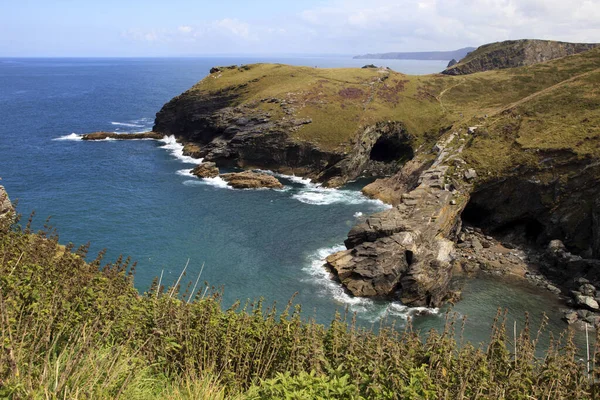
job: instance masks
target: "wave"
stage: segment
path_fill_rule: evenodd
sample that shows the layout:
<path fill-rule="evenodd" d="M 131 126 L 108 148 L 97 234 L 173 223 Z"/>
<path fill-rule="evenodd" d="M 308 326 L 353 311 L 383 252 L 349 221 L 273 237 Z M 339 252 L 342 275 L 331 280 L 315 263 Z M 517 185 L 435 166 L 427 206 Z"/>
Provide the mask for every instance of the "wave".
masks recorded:
<path fill-rule="evenodd" d="M 356 219 L 363 217 L 364 214 L 361 212 L 357 212 L 353 214 L 354 218 L 358 218 Z"/>
<path fill-rule="evenodd" d="M 305 204 L 318 205 L 328 205 L 337 203 L 341 203 L 354 205 L 363 204 L 370 204 L 385 208 L 391 208 L 392 206 L 384 203 L 380 200 L 374 199 L 370 199 L 359 191 L 323 187 L 321 183 L 313 183 L 311 179 L 301 177 L 294 175 L 287 175 L 278 173 L 268 170 L 258 170 L 261 172 L 266 173 L 302 186 L 296 194 L 292 195 L 293 198 Z"/>
<path fill-rule="evenodd" d="M 195 158 L 188 156 L 183 155 L 183 150 L 184 146 L 176 141 L 175 137 L 172 135 L 170 136 L 166 136 L 162 139 L 158 141 L 165 143 L 161 148 L 168 150 L 174 157 L 185 163 L 198 165 L 203 163 L 203 158 Z"/>
<path fill-rule="evenodd" d="M 190 177 L 194 177 L 196 176 L 191 173 L 192 169 L 181 169 L 183 170 L 178 170 L 176 173 L 181 176 Z"/>
<path fill-rule="evenodd" d="M 183 182 L 184 185 L 189 186 L 206 185 L 226 189 L 234 189 L 226 182 L 220 177 L 216 177 L 212 178 L 204 178 L 193 180 L 187 180 Z"/>
<path fill-rule="evenodd" d="M 356 312 L 358 317 L 373 323 L 388 317 L 397 317 L 405 320 L 415 315 L 428 314 L 439 314 L 439 309 L 435 308 L 417 307 L 408 307 L 397 301 L 388 301 L 374 300 L 367 298 L 356 297 L 348 293 L 344 287 L 338 282 L 331 278 L 331 274 L 324 266 L 326 257 L 337 252 L 346 250 L 345 245 L 336 245 L 334 246 L 321 248 L 309 255 L 307 265 L 301 269 L 309 275 L 308 281 L 319 287 L 318 295 L 333 298 L 339 303 L 347 306 L 351 312 Z"/>
<path fill-rule="evenodd" d="M 79 135 L 75 133 L 70 133 L 72 134 L 67 135 L 52 139 L 52 140 L 57 141 L 78 141 L 82 140 L 82 135 Z"/>

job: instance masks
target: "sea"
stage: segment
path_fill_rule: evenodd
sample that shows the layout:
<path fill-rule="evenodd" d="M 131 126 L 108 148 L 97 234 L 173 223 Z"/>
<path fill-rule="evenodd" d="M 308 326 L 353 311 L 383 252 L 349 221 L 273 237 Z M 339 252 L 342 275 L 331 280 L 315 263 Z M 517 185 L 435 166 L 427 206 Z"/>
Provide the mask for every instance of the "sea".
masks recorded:
<path fill-rule="evenodd" d="M 174 284 L 185 267 L 184 285 L 200 277 L 200 291 L 204 291 L 204 282 L 223 291 L 223 307 L 260 299 L 281 309 L 291 300 L 302 306 L 303 317 L 328 325 L 337 313 L 355 315 L 358 325 L 378 330 L 383 324 L 402 329 L 410 317 L 416 330 L 442 329 L 448 315 L 466 319 L 464 338 L 475 343 L 485 342 L 498 309 L 507 310 L 508 325 L 522 327 L 528 311 L 533 330 L 539 325 L 545 312 L 549 318 L 548 332 L 560 333 L 567 327 L 560 319 L 562 305 L 555 296 L 520 281 L 505 281 L 498 277 L 472 278 L 465 283 L 462 301 L 437 309 L 409 308 L 396 301 L 380 301 L 351 297 L 323 268 L 324 257 L 342 249 L 349 228 L 388 206 L 359 193 L 365 181 L 353 182 L 340 189 L 329 189 L 297 176 L 279 176 L 286 187 L 281 190 L 233 190 L 220 179 L 199 180 L 189 172 L 199 161 L 182 155 L 182 146 L 171 137 L 158 140 L 81 142 L 80 134 L 98 131 L 125 133 L 149 131 L 162 105 L 206 76 L 212 66 L 271 62 L 318 67 L 359 67 L 370 62 L 410 74 L 428 74 L 444 70 L 446 61 L 363 60 L 341 57 L 218 57 L 209 58 L 172 58 L 0 59 L 0 177 L 12 200 L 16 200 L 24 221 L 35 211 L 34 226 L 41 227 L 47 219 L 58 230 L 61 243 L 90 244 L 90 259 L 106 248 L 105 262 L 116 260 L 121 254 L 137 262 L 135 285 L 143 294 L 158 276 L 164 285 Z"/>

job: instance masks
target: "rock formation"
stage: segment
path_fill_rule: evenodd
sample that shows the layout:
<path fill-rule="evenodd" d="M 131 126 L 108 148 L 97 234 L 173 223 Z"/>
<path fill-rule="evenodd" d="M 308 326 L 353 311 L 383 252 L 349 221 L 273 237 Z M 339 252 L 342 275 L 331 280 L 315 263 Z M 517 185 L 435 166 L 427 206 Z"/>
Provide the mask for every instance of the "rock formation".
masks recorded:
<path fill-rule="evenodd" d="M 450 280 L 452 276 L 454 245 L 451 239 L 460 227 L 460 215 L 467 202 L 471 184 L 462 180 L 453 180 L 448 172 L 451 167 L 461 169 L 464 163 L 459 157 L 463 147 L 457 143 L 457 134 L 453 133 L 439 142 L 436 147 L 438 153 L 434 162 L 418 174 L 416 187 L 400 186 L 395 195 L 399 200 L 394 208 L 371 216 L 364 222 L 352 228 L 345 243 L 348 250 L 327 257 L 327 266 L 332 269 L 344 286 L 354 295 L 372 297 L 397 297 L 408 306 L 440 306 L 450 295 Z M 413 168 L 411 164 L 409 172 L 400 172 L 401 176 L 411 175 Z"/>
<path fill-rule="evenodd" d="M 513 40 L 488 44 L 482 46 L 470 53 L 463 59 L 452 65 L 449 64 L 447 68 L 443 73 L 449 75 L 462 75 L 491 70 L 510 68 L 532 65 L 559 58 L 587 51 L 600 45 L 599 44 L 571 43 L 543 40 L 523 39 L 525 40 Z"/>
<path fill-rule="evenodd" d="M 204 162 L 199 165 L 192 170 L 192 174 L 200 178 L 213 178 L 218 176 L 220 172 L 218 168 L 215 163 L 211 162 Z"/>
<path fill-rule="evenodd" d="M 254 189 L 259 188 L 282 189 L 283 186 L 276 177 L 263 173 L 251 171 L 242 171 L 244 172 L 222 174 L 221 177 L 231 186 L 238 189 Z"/>
<path fill-rule="evenodd" d="M 81 140 L 89 140 L 89 141 L 110 139 L 121 140 L 151 139 L 155 139 L 156 140 L 161 139 L 165 136 L 156 132 L 134 133 L 127 133 L 104 132 L 100 131 L 83 135 Z"/>

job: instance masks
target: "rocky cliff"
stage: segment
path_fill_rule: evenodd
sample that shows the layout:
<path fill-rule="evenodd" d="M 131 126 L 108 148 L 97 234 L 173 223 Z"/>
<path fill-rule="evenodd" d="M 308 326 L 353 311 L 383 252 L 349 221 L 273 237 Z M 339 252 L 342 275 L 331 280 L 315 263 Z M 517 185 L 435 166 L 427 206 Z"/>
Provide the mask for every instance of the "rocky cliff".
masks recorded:
<path fill-rule="evenodd" d="M 533 65 L 539 63 L 587 51 L 599 45 L 597 44 L 571 43 L 553 41 L 524 39 L 526 40 L 513 40 L 487 44 L 480 47 L 470 53 L 458 63 L 449 66 L 443 73 L 450 75 L 462 75 L 491 70 L 510 68 Z"/>
<path fill-rule="evenodd" d="M 168 102 L 157 115 L 154 132 L 178 136 L 192 155 L 223 165 L 265 168 L 302 175 L 335 187 L 359 176 L 384 176 L 363 189 L 365 193 L 394 205 L 392 209 L 373 216 L 351 230 L 346 241 L 347 250 L 330 257 L 326 263 L 350 292 L 358 296 L 397 297 L 409 305 L 437 306 L 453 296 L 450 281 L 455 270 L 472 270 L 473 259 L 469 252 L 479 252 L 481 238 L 464 239 L 474 231 L 460 229 L 464 220 L 477 229 L 490 247 L 494 237 L 510 246 L 533 246 L 541 249 L 554 240 L 563 241 L 566 253 L 585 260 L 600 257 L 600 210 L 596 198 L 600 198 L 600 48 L 568 56 L 580 48 L 561 44 L 539 57 L 563 57 L 533 65 L 461 76 L 444 75 L 408 76 L 385 69 L 323 69 L 264 64 L 236 67 L 214 68 L 209 76 L 188 91 Z M 578 268 L 560 274 L 562 259 L 554 257 L 546 269 L 566 291 L 573 276 L 600 286 L 600 270 L 594 262 L 578 262 Z M 512 65 L 519 65 L 520 47 L 524 53 L 545 48 L 542 42 L 526 46 L 516 43 Z M 464 255 L 454 246 L 458 240 Z"/>

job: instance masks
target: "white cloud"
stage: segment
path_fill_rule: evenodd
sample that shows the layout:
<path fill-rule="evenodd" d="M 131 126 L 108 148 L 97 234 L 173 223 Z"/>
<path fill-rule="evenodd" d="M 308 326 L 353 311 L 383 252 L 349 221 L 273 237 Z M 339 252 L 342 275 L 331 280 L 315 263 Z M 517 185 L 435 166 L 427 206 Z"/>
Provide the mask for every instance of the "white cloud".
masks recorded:
<path fill-rule="evenodd" d="M 185 25 L 183 25 L 178 27 L 178 31 L 185 34 L 190 33 L 194 30 L 193 29 L 191 26 Z"/>
<path fill-rule="evenodd" d="M 562 0 L 368 0 L 324 0 L 320 6 L 306 9 L 296 15 L 281 17 L 266 14 L 265 21 L 227 18 L 182 25 L 171 29 L 155 29 L 150 31 L 128 30 L 123 36 L 136 41 L 165 45 L 165 51 L 189 52 L 248 53 L 258 52 L 281 53 L 334 53 L 357 54 L 371 52 L 432 50 L 449 50 L 509 39 L 534 38 L 581 42 L 595 42 L 600 40 L 600 0 L 573 0 L 569 3 Z"/>

